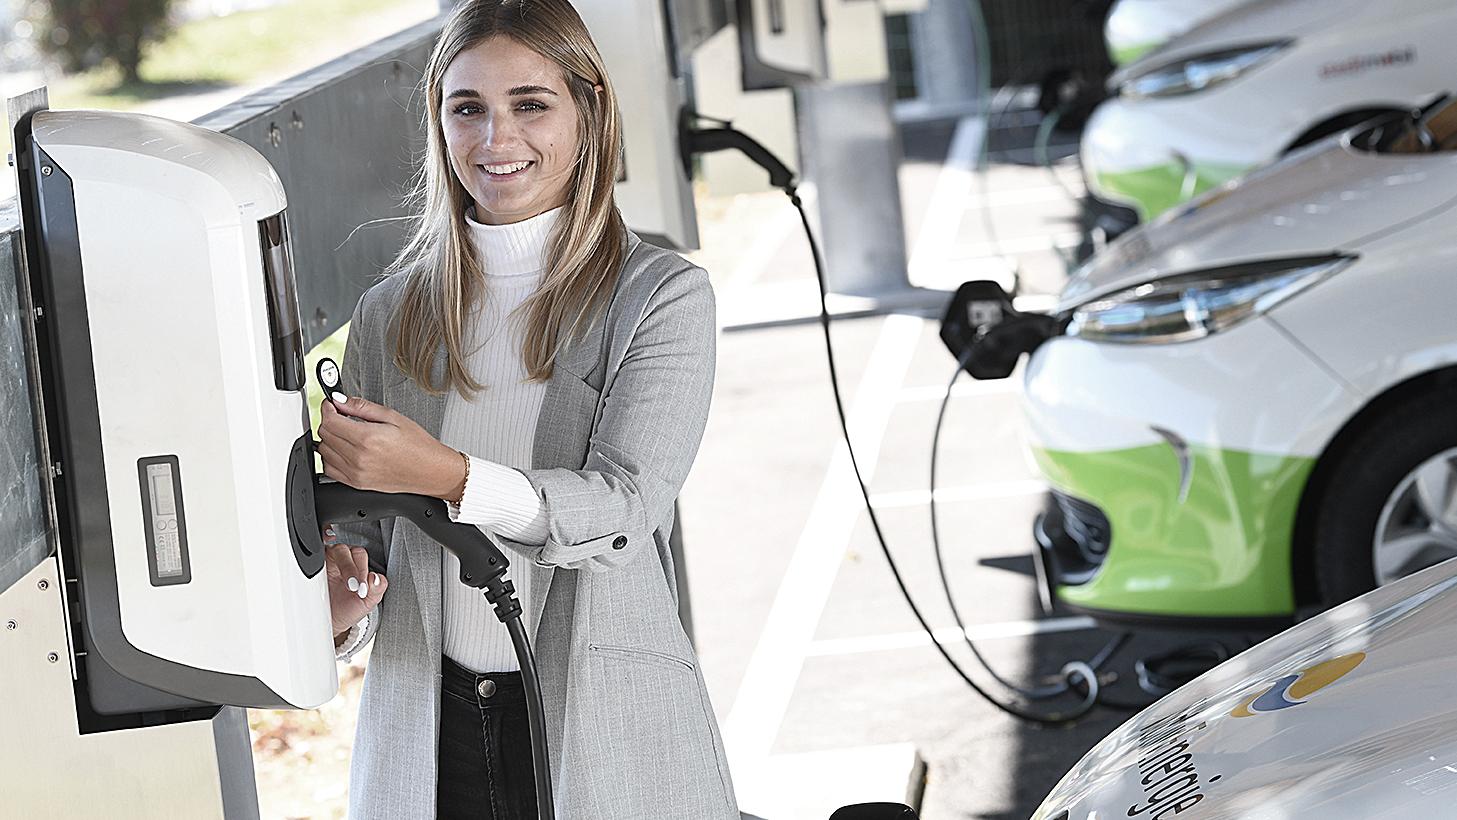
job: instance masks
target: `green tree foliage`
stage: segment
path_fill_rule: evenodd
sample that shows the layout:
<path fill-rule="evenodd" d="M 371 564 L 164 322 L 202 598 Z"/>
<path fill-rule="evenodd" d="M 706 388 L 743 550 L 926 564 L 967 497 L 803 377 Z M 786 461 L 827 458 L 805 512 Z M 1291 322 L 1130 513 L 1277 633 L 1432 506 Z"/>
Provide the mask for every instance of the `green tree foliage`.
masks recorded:
<path fill-rule="evenodd" d="M 38 3 L 42 11 L 42 26 L 37 39 L 44 50 L 60 60 L 65 71 L 75 73 L 113 62 L 119 67 L 126 82 L 140 82 L 138 71 L 146 45 L 164 37 L 168 30 L 170 0 L 43 0 Z"/>

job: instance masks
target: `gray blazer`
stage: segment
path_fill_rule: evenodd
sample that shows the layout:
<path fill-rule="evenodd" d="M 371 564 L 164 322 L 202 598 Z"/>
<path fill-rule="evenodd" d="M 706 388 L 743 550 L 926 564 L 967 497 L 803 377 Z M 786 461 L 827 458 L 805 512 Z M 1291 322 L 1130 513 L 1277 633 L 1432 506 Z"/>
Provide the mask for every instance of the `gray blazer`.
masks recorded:
<path fill-rule="evenodd" d="M 491 534 L 511 562 L 532 561 L 545 568 L 533 576 L 532 611 L 524 613 L 542 684 L 557 815 L 561 820 L 739 820 L 724 749 L 702 674 L 677 614 L 677 590 L 669 545 L 674 501 L 691 467 L 706 424 L 715 366 L 714 298 L 705 270 L 628 232 L 628 255 L 609 307 L 585 338 L 562 351 L 549 381 L 535 433 L 532 469 L 523 471 L 544 505 L 550 535 L 544 545 L 527 545 Z M 350 818 L 434 818 L 441 656 L 440 546 L 407 520 L 395 519 L 370 525 L 340 525 L 340 541 L 387 554 L 388 590 L 370 621 L 368 637 L 375 642 L 365 677 L 351 767 Z M 438 437 L 446 399 L 429 396 L 391 363 L 397 325 L 389 320 L 403 292 L 403 277 L 391 277 L 368 289 L 356 308 L 341 369 L 345 390 L 399 411 Z M 434 363 L 437 380 L 445 370 L 443 346 Z"/>

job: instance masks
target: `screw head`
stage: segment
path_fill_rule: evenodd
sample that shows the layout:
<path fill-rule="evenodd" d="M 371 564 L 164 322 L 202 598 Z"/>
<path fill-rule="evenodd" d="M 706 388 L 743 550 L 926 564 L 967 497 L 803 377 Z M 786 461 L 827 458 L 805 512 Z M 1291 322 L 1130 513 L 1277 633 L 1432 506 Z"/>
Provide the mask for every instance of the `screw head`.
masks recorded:
<path fill-rule="evenodd" d="M 59 658 L 59 654 L 52 652 L 47 654 L 47 658 L 49 662 L 54 663 L 58 662 Z"/>
<path fill-rule="evenodd" d="M 53 172 L 53 168 L 47 165 L 41 167 L 41 172 L 42 176 L 50 176 Z"/>
<path fill-rule="evenodd" d="M 48 589 L 49 585 L 48 580 L 43 579 L 38 582 L 38 589 L 43 591 Z"/>
<path fill-rule="evenodd" d="M 7 621 L 6 626 L 7 630 L 13 631 L 18 628 L 18 623 L 13 619 Z"/>

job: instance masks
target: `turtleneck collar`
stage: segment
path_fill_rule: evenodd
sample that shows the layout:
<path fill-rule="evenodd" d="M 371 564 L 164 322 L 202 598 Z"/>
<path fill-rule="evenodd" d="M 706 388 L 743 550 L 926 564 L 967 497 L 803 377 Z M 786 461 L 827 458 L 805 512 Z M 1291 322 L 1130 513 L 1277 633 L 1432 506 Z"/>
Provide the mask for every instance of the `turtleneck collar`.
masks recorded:
<path fill-rule="evenodd" d="M 465 218 L 467 227 L 486 274 L 491 277 L 506 276 L 519 276 L 541 272 L 545 267 L 545 248 L 547 240 L 562 210 L 561 206 L 518 222 L 500 225 L 487 225 L 476 221 L 473 207 L 466 209 Z"/>

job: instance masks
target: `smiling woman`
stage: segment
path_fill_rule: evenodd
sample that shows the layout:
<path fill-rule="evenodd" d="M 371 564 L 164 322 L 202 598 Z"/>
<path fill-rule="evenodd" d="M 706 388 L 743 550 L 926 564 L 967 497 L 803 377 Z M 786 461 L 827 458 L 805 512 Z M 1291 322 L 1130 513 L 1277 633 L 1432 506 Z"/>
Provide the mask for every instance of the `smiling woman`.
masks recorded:
<path fill-rule="evenodd" d="M 460 561 L 408 522 L 334 526 L 358 553 L 387 554 L 388 587 L 361 621 L 357 594 L 336 641 L 345 659 L 374 639 L 351 769 L 351 818 L 533 818 L 548 794 L 560 818 L 738 820 L 726 756 L 697 658 L 678 617 L 676 579 L 668 540 L 674 525 L 674 502 L 697 453 L 712 396 L 715 356 L 714 300 L 706 272 L 628 231 L 613 198 L 621 154 L 621 120 L 612 84 L 584 23 L 566 0 L 485 0 L 464 3 L 447 22 L 425 71 L 427 151 L 420 177 L 417 227 L 385 280 L 366 292 L 355 312 L 339 376 L 346 400 L 324 403 L 318 445 L 326 475 L 359 488 L 430 495 L 447 500 L 451 520 L 480 527 L 507 557 L 540 682 L 550 771 L 534 774 L 522 673 L 505 630 L 479 592 L 461 580 Z"/>

